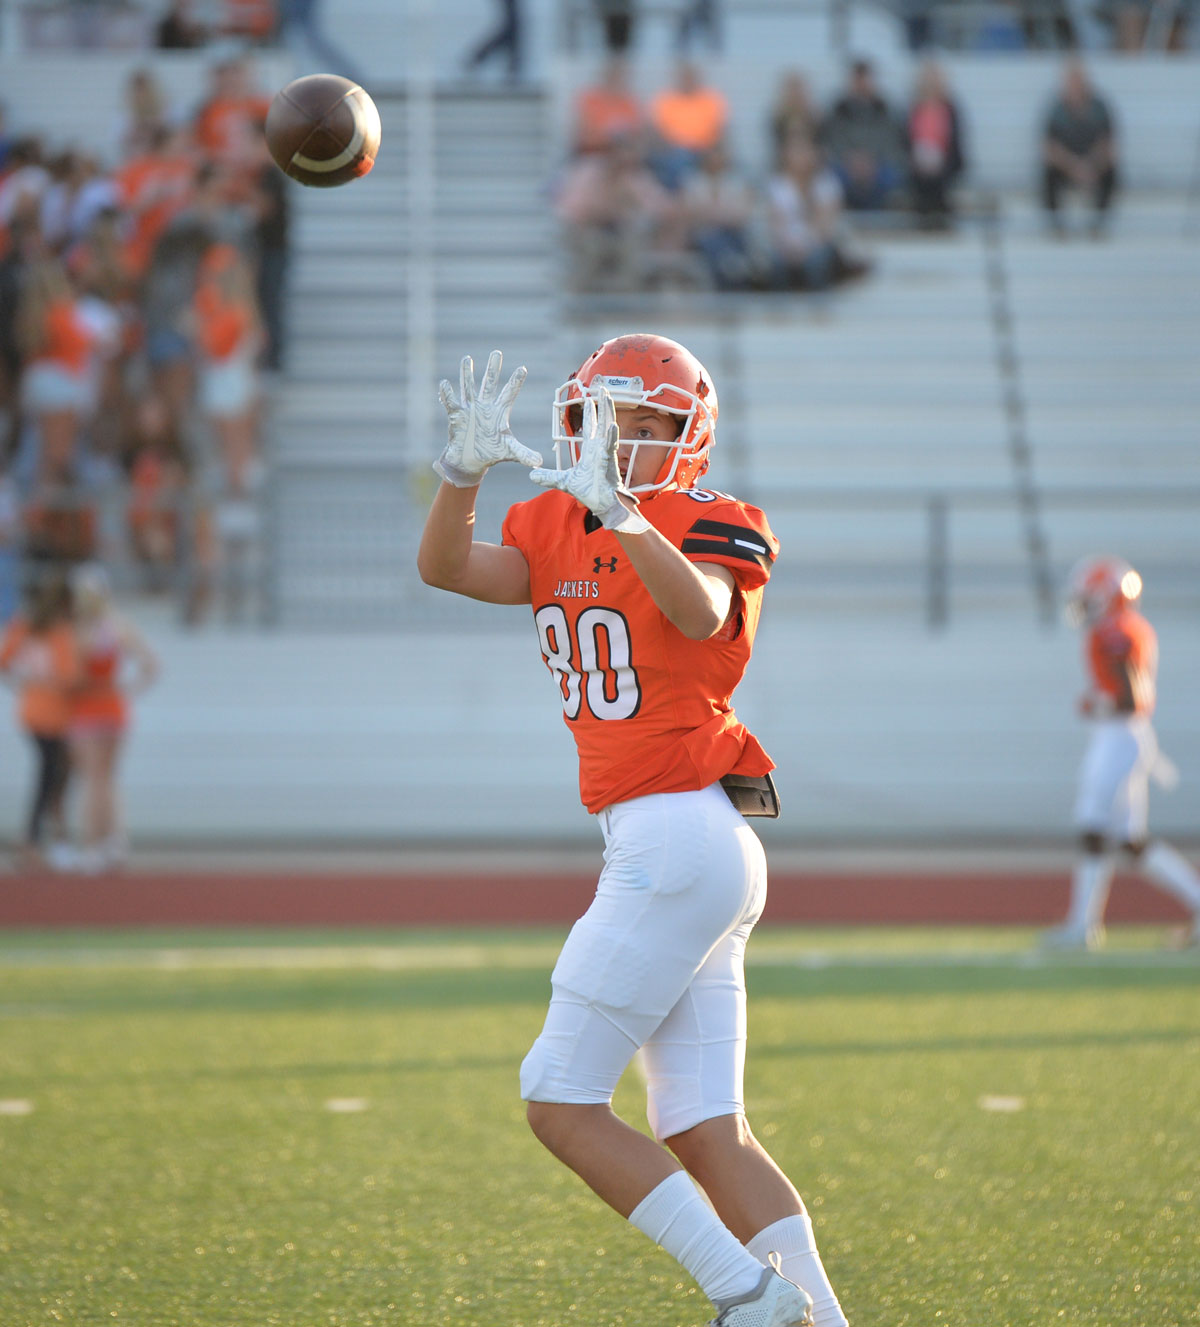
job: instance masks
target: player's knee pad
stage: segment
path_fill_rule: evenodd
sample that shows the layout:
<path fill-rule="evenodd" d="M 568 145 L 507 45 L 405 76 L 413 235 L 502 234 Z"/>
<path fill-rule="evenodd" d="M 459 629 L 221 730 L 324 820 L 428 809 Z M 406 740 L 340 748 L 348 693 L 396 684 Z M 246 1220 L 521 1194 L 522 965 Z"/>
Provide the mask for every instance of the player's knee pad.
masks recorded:
<path fill-rule="evenodd" d="M 1094 856 L 1103 855 L 1107 850 L 1107 843 L 1106 836 L 1101 831 L 1091 830 L 1083 830 L 1080 835 L 1079 844 L 1081 851 L 1086 854 Z"/>
<path fill-rule="evenodd" d="M 606 1065 L 590 1068 L 581 1064 L 574 1045 L 564 1039 L 542 1032 L 523 1061 L 520 1070 L 520 1093 L 523 1101 L 565 1104 L 605 1104 L 611 1101 L 616 1082 L 624 1065 L 617 1066 L 615 1073 Z"/>

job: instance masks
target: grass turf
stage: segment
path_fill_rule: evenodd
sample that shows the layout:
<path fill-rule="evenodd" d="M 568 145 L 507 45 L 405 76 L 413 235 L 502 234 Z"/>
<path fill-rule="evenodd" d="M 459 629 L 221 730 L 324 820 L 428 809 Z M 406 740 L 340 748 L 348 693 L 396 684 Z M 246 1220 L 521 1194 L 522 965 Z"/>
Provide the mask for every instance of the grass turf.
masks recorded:
<path fill-rule="evenodd" d="M 695 1327 L 710 1307 L 673 1262 L 606 1209 L 535 1145 L 516 1095 L 516 1067 L 540 1025 L 559 933 L 89 933 L 0 935 L 0 1325 L 60 1322 L 315 1327 L 357 1324 Z M 853 1324 L 996 1326 L 1196 1322 L 1200 1271 L 1200 958 L 1159 952 L 1160 932 L 1118 930 L 1106 955 L 1039 958 L 1027 931 L 797 931 L 763 928 L 752 944 L 748 1110 L 758 1133 L 807 1197 L 826 1264 Z M 617 1109 L 640 1122 L 643 1092 L 632 1072 L 618 1091 Z"/>

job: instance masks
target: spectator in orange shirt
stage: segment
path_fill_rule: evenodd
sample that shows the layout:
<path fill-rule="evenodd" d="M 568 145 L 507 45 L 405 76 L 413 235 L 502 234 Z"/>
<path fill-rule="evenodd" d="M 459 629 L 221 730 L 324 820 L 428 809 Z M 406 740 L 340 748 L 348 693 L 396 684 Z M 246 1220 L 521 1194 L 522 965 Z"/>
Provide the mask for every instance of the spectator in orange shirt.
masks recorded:
<path fill-rule="evenodd" d="M 252 89 L 249 65 L 245 59 L 228 59 L 214 65 L 210 73 L 210 94 L 197 112 L 193 126 L 196 145 L 206 157 L 221 164 L 236 164 L 245 154 L 245 140 L 266 117 L 270 99 Z"/>
<path fill-rule="evenodd" d="M 151 145 L 149 151 L 128 161 L 118 174 L 116 180 L 121 208 L 127 214 L 129 227 L 126 241 L 125 258 L 130 272 L 140 279 L 148 266 L 158 239 L 176 213 L 186 206 L 194 184 L 196 163 L 190 150 L 186 133 L 161 126 L 151 132 Z"/>
<path fill-rule="evenodd" d="M 728 122 L 728 102 L 720 91 L 704 83 L 699 66 L 685 59 L 678 66 L 674 85 L 660 92 L 652 101 L 650 121 L 658 143 L 651 153 L 651 164 L 663 185 L 673 191 L 681 188 L 688 176 L 697 169 L 704 155 L 722 139 Z"/>
<path fill-rule="evenodd" d="M 604 150 L 617 139 L 633 137 L 641 133 L 645 123 L 645 113 L 637 94 L 630 89 L 628 79 L 628 62 L 621 56 L 615 55 L 608 58 L 598 82 L 581 89 L 576 98 L 574 151 L 578 154 Z"/>
<path fill-rule="evenodd" d="M 18 722 L 34 744 L 37 762 L 32 801 L 20 854 L 21 864 L 28 869 L 45 865 L 44 845 L 46 821 L 50 818 L 60 839 L 64 837 L 64 797 L 71 769 L 67 736 L 70 713 L 70 695 L 80 676 L 78 648 L 70 617 L 70 597 L 65 579 L 59 575 L 36 584 L 30 592 L 28 611 L 11 620 L 0 644 L 0 673 L 18 691 Z M 53 863 L 55 845 L 51 845 L 48 856 Z"/>
<path fill-rule="evenodd" d="M 154 682 L 159 672 L 158 660 L 136 627 L 115 609 L 108 575 L 99 564 L 89 563 L 75 568 L 71 578 L 75 631 L 78 643 L 80 680 L 72 696 L 69 727 L 72 762 L 84 784 L 84 849 L 80 864 L 87 871 L 99 871 L 120 863 L 126 855 L 116 783 L 116 769 L 129 722 L 129 698 L 140 694 Z M 137 672 L 128 684 L 122 677 L 127 661 L 132 662 Z"/>

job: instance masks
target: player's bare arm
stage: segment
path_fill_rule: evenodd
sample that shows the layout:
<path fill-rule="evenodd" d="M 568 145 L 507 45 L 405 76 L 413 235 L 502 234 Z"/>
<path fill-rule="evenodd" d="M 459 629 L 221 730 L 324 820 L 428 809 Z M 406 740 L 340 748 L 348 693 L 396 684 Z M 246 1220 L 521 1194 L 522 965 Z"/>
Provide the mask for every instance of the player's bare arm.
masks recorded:
<path fill-rule="evenodd" d="M 478 390 L 475 383 L 473 362 L 469 356 L 462 359 L 458 392 L 447 379 L 440 384 L 439 396 L 448 418 L 448 443 L 433 467 L 442 479 L 424 528 L 418 555 L 418 572 L 427 584 L 487 602 L 521 604 L 530 602 L 528 567 L 519 550 L 473 540 L 477 488 L 490 466 L 509 460 L 531 467 L 541 465 L 541 456 L 519 442 L 510 430 L 510 410 L 527 372 L 522 365 L 501 388 L 502 354 L 493 350 Z"/>
<path fill-rule="evenodd" d="M 438 489 L 425 524 L 417 559 L 419 575 L 426 584 L 482 601 L 505 604 L 528 604 L 530 600 L 529 567 L 519 549 L 474 540 L 476 487 L 460 488 L 444 481 Z"/>
<path fill-rule="evenodd" d="M 678 630 L 691 639 L 702 640 L 710 638 L 724 626 L 731 612 L 735 590 L 734 577 L 728 569 L 716 564 L 692 563 L 654 528 L 639 534 L 616 533 L 634 568 L 659 609 Z"/>

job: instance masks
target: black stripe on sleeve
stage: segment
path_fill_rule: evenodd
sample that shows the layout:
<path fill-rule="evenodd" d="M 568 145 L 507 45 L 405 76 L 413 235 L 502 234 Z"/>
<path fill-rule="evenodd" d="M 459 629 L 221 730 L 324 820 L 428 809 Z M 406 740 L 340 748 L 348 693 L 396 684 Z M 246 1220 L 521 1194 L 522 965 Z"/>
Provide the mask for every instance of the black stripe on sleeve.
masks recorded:
<path fill-rule="evenodd" d="M 774 560 L 774 553 L 765 538 L 750 527 L 703 519 L 694 523 L 679 548 L 685 554 L 706 554 L 710 556 L 722 556 L 755 563 L 768 572 Z"/>

